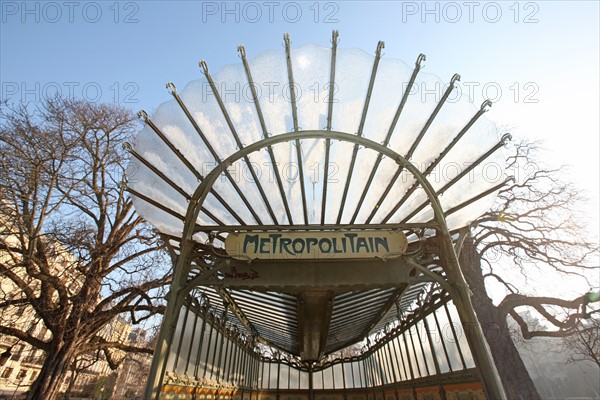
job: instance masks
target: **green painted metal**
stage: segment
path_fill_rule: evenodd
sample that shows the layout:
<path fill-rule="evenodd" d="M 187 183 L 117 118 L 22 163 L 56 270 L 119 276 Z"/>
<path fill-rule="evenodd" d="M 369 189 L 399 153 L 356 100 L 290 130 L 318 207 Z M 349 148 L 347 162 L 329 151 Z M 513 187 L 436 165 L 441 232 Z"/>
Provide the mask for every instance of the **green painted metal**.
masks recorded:
<path fill-rule="evenodd" d="M 435 191 L 424 175 L 413 164 L 390 148 L 366 138 L 343 132 L 310 130 L 287 133 L 270 137 L 254 143 L 229 156 L 220 163 L 205 177 L 192 196 L 186 214 L 181 247 L 175 268 L 170 296 L 161 328 L 144 396 L 145 399 L 158 399 L 159 391 L 164 375 L 164 370 L 169 344 L 172 339 L 179 313 L 185 293 L 183 289 L 186 284 L 187 273 L 195 246 L 192 237 L 195 231 L 196 221 L 205 199 L 220 175 L 235 162 L 256 151 L 280 143 L 305 139 L 326 139 L 350 142 L 373 150 L 393 160 L 412 174 L 426 193 L 435 216 L 435 220 L 442 245 L 442 255 L 448 280 L 442 285 L 452 296 L 478 369 L 488 398 L 501 400 L 506 398 L 502 385 L 482 330 L 474 311 L 470 298 L 468 286 L 462 273 L 449 231 L 445 221 L 445 215 Z"/>

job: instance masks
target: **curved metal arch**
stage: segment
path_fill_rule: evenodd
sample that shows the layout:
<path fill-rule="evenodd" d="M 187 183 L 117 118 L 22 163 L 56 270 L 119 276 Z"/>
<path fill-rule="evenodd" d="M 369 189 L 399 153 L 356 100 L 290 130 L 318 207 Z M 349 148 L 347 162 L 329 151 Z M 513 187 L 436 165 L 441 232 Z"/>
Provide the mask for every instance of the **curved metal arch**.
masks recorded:
<path fill-rule="evenodd" d="M 181 298 L 185 293 L 187 269 L 194 246 L 192 239 L 197 218 L 208 193 L 220 175 L 235 162 L 250 154 L 276 144 L 303 139 L 333 139 L 357 144 L 376 151 L 390 158 L 415 176 L 416 180 L 426 193 L 434 213 L 434 219 L 441 235 L 442 253 L 446 262 L 445 268 L 448 281 L 445 285 L 454 301 L 465 329 L 465 333 L 472 348 L 472 353 L 481 373 L 481 377 L 488 398 L 505 399 L 506 397 L 480 324 L 476 316 L 471 302 L 469 289 L 460 268 L 457 255 L 446 222 L 445 215 L 435 191 L 423 173 L 407 159 L 388 147 L 358 135 L 337 131 L 309 130 L 289 132 L 265 138 L 239 150 L 221 161 L 205 178 L 195 190 L 190 200 L 186 213 L 179 256 L 174 269 L 174 274 L 171 294 L 175 296 L 175 301 L 169 301 L 164 318 L 172 323 L 162 324 L 156 349 L 159 357 L 154 356 L 144 398 L 158 398 L 158 386 L 163 379 L 166 363 L 160 365 L 166 354 L 167 342 L 171 340 L 181 304 Z"/>
<path fill-rule="evenodd" d="M 304 139 L 330 139 L 343 141 L 364 146 L 390 158 L 413 174 L 419 184 L 423 187 L 434 210 L 435 220 L 442 224 L 441 229 L 447 231 L 444 214 L 434 189 L 421 171 L 408 160 L 395 151 L 388 147 L 361 136 L 338 131 L 312 130 L 291 132 L 272 136 L 256 142 L 230 155 L 220 163 L 207 175 L 194 192 L 189 202 L 182 238 L 182 255 L 186 240 L 191 240 L 194 233 L 192 221 L 196 221 L 201 207 L 209 191 L 217 180 L 218 176 L 236 161 L 250 154 L 276 144 Z"/>

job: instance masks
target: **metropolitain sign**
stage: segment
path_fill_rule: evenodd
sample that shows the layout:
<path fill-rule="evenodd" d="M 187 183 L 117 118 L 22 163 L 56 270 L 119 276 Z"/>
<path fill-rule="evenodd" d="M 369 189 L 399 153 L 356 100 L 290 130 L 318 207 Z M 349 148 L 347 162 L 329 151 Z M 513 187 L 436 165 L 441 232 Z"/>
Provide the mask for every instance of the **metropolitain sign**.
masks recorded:
<path fill-rule="evenodd" d="M 405 252 L 408 244 L 406 237 L 402 231 L 381 230 L 383 231 L 314 231 L 292 232 L 255 232 L 233 233 L 226 238 L 225 247 L 227 254 L 236 259 L 243 260 L 324 260 L 381 258 L 400 255 Z"/>

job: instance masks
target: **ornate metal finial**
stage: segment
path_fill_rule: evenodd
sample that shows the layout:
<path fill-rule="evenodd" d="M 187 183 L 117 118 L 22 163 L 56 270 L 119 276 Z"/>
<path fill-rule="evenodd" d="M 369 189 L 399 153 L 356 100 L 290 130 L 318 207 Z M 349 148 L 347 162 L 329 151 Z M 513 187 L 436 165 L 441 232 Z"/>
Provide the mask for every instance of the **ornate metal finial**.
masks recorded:
<path fill-rule="evenodd" d="M 377 45 L 376 52 L 376 56 L 379 57 L 381 56 L 381 52 L 382 50 L 385 46 L 384 41 L 379 41 Z"/>
<path fill-rule="evenodd" d="M 487 112 L 490 107 L 491 107 L 493 103 L 488 99 L 487 99 L 481 104 L 480 111 L 485 112 Z"/>
<path fill-rule="evenodd" d="M 506 133 L 502 136 L 501 140 L 504 144 L 505 143 L 508 141 L 512 140 L 512 135 L 510 133 Z"/>
<path fill-rule="evenodd" d="M 337 45 L 339 41 L 339 31 L 337 30 L 333 30 L 332 33 L 332 39 L 331 41 L 333 45 Z"/>
<path fill-rule="evenodd" d="M 131 152 L 132 148 L 132 146 L 129 142 L 125 142 L 122 144 L 122 148 L 128 152 Z"/>
<path fill-rule="evenodd" d="M 238 45 L 237 47 L 237 51 L 239 52 L 241 57 L 244 58 L 246 57 L 246 53 L 245 49 L 243 45 Z"/>
<path fill-rule="evenodd" d="M 418 57 L 415 63 L 415 65 L 417 68 L 421 68 L 422 66 L 422 62 L 426 60 L 426 55 L 421 53 Z"/>
<path fill-rule="evenodd" d="M 148 115 L 145 110 L 139 110 L 137 114 L 139 118 L 143 119 L 145 123 L 146 122 L 148 121 Z"/>
<path fill-rule="evenodd" d="M 456 73 L 456 74 L 453 75 L 451 79 L 450 84 L 453 86 L 454 85 L 456 81 L 460 81 L 461 77 L 460 75 Z"/>
<path fill-rule="evenodd" d="M 203 70 L 204 74 L 207 75 L 209 71 L 208 70 L 208 66 L 205 60 L 201 60 L 199 63 L 199 65 Z"/>
<path fill-rule="evenodd" d="M 171 82 L 167 82 L 166 85 L 167 90 L 171 93 L 169 94 L 175 94 L 176 92 L 176 86 Z"/>
<path fill-rule="evenodd" d="M 288 47 L 291 45 L 291 41 L 290 38 L 289 33 L 284 33 L 283 38 L 285 46 Z"/>

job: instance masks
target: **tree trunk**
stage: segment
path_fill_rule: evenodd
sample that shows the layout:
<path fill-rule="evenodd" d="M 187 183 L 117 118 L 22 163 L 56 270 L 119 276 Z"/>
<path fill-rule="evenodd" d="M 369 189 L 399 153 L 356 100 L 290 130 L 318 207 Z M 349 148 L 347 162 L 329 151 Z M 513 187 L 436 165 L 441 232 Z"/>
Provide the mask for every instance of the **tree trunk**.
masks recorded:
<path fill-rule="evenodd" d="M 472 301 L 476 313 L 491 351 L 508 399 L 513 400 L 537 400 L 541 399 L 513 341 L 507 324 L 506 315 L 502 315 L 487 294 L 481 267 L 481 261 L 472 239 L 468 238 L 464 244 L 460 256 L 460 264 L 472 294 Z"/>
<path fill-rule="evenodd" d="M 43 365 L 37 378 L 31 387 L 27 395 L 26 400 L 54 400 L 58 399 L 61 386 L 65 378 L 73 357 L 72 346 L 68 345 L 63 345 L 62 347 L 54 346 L 48 353 Z"/>

